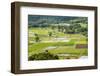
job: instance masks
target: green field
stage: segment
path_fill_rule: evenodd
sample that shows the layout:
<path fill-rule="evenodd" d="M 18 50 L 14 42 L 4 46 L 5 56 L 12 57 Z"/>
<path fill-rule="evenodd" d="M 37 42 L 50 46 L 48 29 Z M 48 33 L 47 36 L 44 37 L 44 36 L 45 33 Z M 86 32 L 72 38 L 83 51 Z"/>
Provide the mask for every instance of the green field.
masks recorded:
<path fill-rule="evenodd" d="M 87 38 L 83 35 L 79 33 L 74 34 L 70 34 L 57 31 L 59 30 L 57 29 L 51 29 L 51 27 L 47 27 L 43 28 L 37 27 L 33 28 L 35 27 L 28 28 L 29 32 L 28 33 L 28 56 L 31 57 L 33 55 L 41 53 L 45 53 L 46 51 L 50 53 L 50 54 L 57 55 L 59 59 L 77 59 L 81 57 L 82 56 L 86 56 L 88 55 L 88 51 L 87 48 L 76 48 L 76 45 L 79 44 L 87 44 Z M 37 42 L 36 40 L 37 38 Z"/>

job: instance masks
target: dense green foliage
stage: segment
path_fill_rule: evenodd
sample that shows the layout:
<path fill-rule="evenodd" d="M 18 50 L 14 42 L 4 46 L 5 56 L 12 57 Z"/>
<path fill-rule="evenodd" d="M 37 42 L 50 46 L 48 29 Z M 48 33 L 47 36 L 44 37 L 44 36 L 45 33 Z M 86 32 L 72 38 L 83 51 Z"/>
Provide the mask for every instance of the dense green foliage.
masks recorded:
<path fill-rule="evenodd" d="M 57 55 L 54 55 L 50 53 L 46 50 L 46 52 L 38 53 L 39 54 L 34 54 L 30 56 L 29 55 L 29 60 L 50 60 L 59 59 Z"/>
<path fill-rule="evenodd" d="M 41 15 L 29 15 L 28 18 L 28 23 L 29 27 L 47 27 L 51 25 L 49 24 L 53 24 L 64 23 L 70 23 L 68 24 L 77 23 L 82 23 L 87 24 L 87 17 L 79 17 L 65 16 L 55 16 Z"/>

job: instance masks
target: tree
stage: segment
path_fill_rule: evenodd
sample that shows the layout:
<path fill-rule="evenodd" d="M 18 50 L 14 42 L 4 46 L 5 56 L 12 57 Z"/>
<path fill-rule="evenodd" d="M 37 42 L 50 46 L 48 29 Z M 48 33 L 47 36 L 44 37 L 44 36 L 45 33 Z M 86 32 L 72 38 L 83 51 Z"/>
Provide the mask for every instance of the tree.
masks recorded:
<path fill-rule="evenodd" d="M 49 37 L 53 36 L 52 35 L 52 32 L 48 32 Z"/>
<path fill-rule="evenodd" d="M 35 41 L 38 42 L 40 41 L 40 39 L 38 35 L 39 34 L 35 34 Z"/>
<path fill-rule="evenodd" d="M 57 55 L 54 55 L 50 53 L 46 50 L 46 52 L 38 53 L 39 54 L 34 54 L 30 56 L 29 55 L 29 60 L 52 60 L 59 59 Z"/>

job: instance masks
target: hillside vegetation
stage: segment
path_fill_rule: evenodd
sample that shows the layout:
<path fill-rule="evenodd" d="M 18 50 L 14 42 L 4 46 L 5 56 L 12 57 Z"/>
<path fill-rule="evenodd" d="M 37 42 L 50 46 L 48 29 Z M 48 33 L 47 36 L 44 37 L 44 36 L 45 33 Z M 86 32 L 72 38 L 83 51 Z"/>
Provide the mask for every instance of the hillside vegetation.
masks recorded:
<path fill-rule="evenodd" d="M 87 19 L 88 21 L 87 17 L 78 17 L 62 16 L 50 16 L 34 15 L 29 15 L 28 18 L 28 26 L 29 24 L 28 28 L 29 32 L 28 33 L 28 52 L 29 60 L 47 60 L 64 59 L 77 59 L 81 57 L 82 56 L 87 56 L 88 54 L 88 52 L 87 47 L 83 48 L 76 48 L 77 45 L 82 44 L 80 45 L 84 44 L 87 45 L 88 41 L 88 33 L 87 35 L 88 31 L 88 24 Z"/>

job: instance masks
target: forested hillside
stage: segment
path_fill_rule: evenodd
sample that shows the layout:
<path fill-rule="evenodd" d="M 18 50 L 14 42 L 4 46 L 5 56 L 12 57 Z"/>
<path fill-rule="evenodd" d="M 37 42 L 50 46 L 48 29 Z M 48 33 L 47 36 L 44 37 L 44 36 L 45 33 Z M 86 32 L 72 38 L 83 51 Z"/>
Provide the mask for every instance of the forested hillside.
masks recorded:
<path fill-rule="evenodd" d="M 44 26 L 44 27 L 48 26 L 52 24 L 66 23 L 72 24 L 74 23 L 77 24 L 75 23 L 87 24 L 87 17 L 78 17 L 64 16 L 47 16 L 43 15 L 45 16 L 41 15 L 28 15 L 28 25 L 33 27 Z"/>

